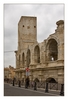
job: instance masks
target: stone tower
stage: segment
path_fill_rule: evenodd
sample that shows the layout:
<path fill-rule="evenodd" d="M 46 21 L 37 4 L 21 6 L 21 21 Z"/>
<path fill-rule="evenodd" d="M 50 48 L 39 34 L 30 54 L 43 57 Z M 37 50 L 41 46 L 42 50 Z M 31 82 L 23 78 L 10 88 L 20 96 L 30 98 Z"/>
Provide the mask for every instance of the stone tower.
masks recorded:
<path fill-rule="evenodd" d="M 29 47 L 29 46 L 35 44 L 33 43 L 37 42 L 37 18 L 36 17 L 22 16 L 18 24 L 18 50 L 20 50 L 20 51 L 25 49 Z"/>

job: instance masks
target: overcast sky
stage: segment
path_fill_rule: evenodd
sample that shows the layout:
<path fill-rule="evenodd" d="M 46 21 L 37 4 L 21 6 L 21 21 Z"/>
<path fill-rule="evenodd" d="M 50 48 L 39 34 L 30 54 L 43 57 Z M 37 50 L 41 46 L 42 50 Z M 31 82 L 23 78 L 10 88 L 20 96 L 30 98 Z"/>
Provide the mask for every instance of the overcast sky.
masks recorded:
<path fill-rule="evenodd" d="M 57 26 L 56 27 L 56 22 L 59 20 L 64 20 L 64 5 L 62 4 L 47 4 L 43 3 L 45 4 L 4 4 L 4 51 L 12 51 L 14 52 L 5 52 L 4 55 L 4 67 L 8 67 L 10 65 L 14 67 L 16 67 L 15 55 L 14 51 L 17 50 L 18 48 L 18 23 L 22 15 L 23 16 L 33 16 L 37 17 L 37 38 L 38 42 L 42 42 L 45 39 L 51 34 L 54 33 Z"/>

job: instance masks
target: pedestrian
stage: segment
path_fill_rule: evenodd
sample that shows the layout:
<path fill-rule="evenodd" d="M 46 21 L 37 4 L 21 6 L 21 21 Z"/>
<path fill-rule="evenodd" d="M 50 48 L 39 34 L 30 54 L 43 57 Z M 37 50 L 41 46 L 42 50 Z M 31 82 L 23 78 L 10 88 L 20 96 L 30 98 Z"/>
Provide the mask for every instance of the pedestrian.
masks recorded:
<path fill-rule="evenodd" d="M 34 86 L 34 82 L 32 80 L 32 85 L 31 83 L 32 87 Z"/>
<path fill-rule="evenodd" d="M 35 79 L 34 84 L 34 90 L 37 90 L 37 84 Z"/>
<path fill-rule="evenodd" d="M 29 77 L 27 77 L 27 89 L 29 86 Z"/>
<path fill-rule="evenodd" d="M 25 88 L 28 88 L 29 84 L 29 77 L 27 77 L 25 81 Z"/>

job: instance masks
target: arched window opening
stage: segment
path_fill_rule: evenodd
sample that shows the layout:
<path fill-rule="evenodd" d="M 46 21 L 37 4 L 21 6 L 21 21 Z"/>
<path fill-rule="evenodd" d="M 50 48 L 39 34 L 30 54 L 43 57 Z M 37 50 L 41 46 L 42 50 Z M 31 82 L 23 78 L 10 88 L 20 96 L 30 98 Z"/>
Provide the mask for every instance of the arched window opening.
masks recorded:
<path fill-rule="evenodd" d="M 40 63 L 40 51 L 39 46 L 36 46 L 34 50 L 34 57 L 35 63 Z"/>
<path fill-rule="evenodd" d="M 40 82 L 38 78 L 35 78 L 34 81 L 39 82 Z"/>
<path fill-rule="evenodd" d="M 30 63 L 30 56 L 31 58 L 30 50 L 28 48 L 27 55 L 27 67 L 29 67 Z"/>
<path fill-rule="evenodd" d="M 50 77 L 46 79 L 46 82 L 53 83 L 57 83 L 57 82 L 54 78 Z"/>
<path fill-rule="evenodd" d="M 19 68 L 20 66 L 20 54 L 19 57 L 19 62 L 18 60 L 19 64 Z"/>
<path fill-rule="evenodd" d="M 25 57 L 23 52 L 22 57 L 22 63 L 24 67 L 25 61 Z"/>
<path fill-rule="evenodd" d="M 48 57 L 49 59 L 47 60 L 54 61 L 58 59 L 58 45 L 55 39 L 50 39 L 48 42 L 48 49 L 47 47 L 48 52 L 47 50 L 48 54 L 47 56 L 50 56 Z"/>

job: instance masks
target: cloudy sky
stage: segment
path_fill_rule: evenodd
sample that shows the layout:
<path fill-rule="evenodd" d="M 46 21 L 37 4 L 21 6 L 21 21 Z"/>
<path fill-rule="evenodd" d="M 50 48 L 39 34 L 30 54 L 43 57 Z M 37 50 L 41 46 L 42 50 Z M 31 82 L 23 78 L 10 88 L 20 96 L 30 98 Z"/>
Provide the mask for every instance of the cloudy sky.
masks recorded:
<path fill-rule="evenodd" d="M 45 39 L 51 34 L 54 33 L 57 26 L 56 25 L 56 21 L 60 20 L 64 20 L 64 5 L 62 4 L 47 4 L 43 3 L 45 4 L 4 4 L 4 67 L 8 67 L 10 65 L 14 67 L 16 67 L 15 55 L 14 51 L 18 49 L 18 23 L 20 19 L 21 16 L 33 16 L 37 17 L 37 38 L 38 42 L 42 42 Z M 8 51 L 13 51 L 11 52 Z"/>

